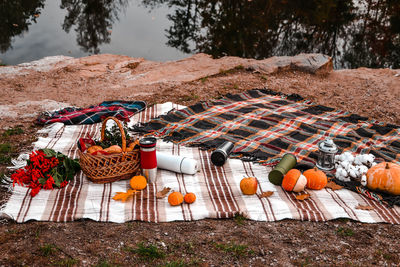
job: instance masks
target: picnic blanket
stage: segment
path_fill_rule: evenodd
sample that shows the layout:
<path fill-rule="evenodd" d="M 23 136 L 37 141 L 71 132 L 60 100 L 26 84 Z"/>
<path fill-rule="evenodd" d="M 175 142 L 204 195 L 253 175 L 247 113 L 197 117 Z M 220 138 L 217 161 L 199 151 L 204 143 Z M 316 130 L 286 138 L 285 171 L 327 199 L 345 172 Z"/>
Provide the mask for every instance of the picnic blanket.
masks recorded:
<path fill-rule="evenodd" d="M 56 111 L 52 112 L 47 112 L 43 113 L 37 118 L 36 123 L 41 125 L 52 124 L 50 123 L 60 122 L 66 125 L 91 124 L 95 123 L 99 123 L 105 118 L 111 116 L 116 117 L 120 120 L 124 121 L 128 121 L 131 116 L 135 113 L 144 110 L 147 104 L 143 101 L 124 101 L 116 100 L 114 101 L 105 101 L 101 103 L 97 106 L 92 106 L 87 108 L 83 108 L 69 107 Z"/>
<path fill-rule="evenodd" d="M 287 192 L 269 182 L 268 175 L 271 167 L 235 159 L 229 159 L 223 167 L 215 167 L 210 161 L 210 152 L 194 147 L 181 146 L 171 142 L 167 143 L 160 140 L 157 145 L 157 151 L 194 158 L 199 162 L 199 172 L 194 175 L 179 174 L 159 169 L 157 182 L 149 184 L 147 188 L 126 203 L 111 200 L 117 191 L 126 191 L 129 187 L 129 181 L 120 181 L 110 184 L 92 184 L 81 172 L 76 175 L 73 181 L 61 190 L 41 190 L 37 196 L 32 198 L 29 193 L 30 189 L 16 185 L 7 203 L 0 211 L 0 216 L 13 219 L 18 222 L 25 222 L 31 220 L 64 222 L 82 219 L 90 219 L 103 222 L 124 222 L 134 220 L 153 222 L 164 222 L 180 220 L 188 221 L 206 218 L 228 218 L 240 214 L 252 220 L 263 221 L 275 221 L 285 219 L 324 221 L 340 218 L 348 218 L 358 221 L 370 223 L 385 222 L 395 224 L 400 224 L 400 207 L 389 208 L 364 196 L 345 189 L 333 191 L 328 188 L 319 191 L 307 190 L 311 197 L 303 202 L 296 199 L 297 193 Z M 52 148 L 74 158 L 77 157 L 76 141 L 81 137 L 93 136 L 97 138 L 100 133 L 100 124 L 66 126 L 61 123 L 56 123 L 40 132 L 44 135 L 34 144 L 36 148 Z M 167 198 L 157 199 L 156 193 L 165 187 L 169 187 L 173 190 L 183 192 L 195 192 L 197 201 L 190 205 L 185 204 L 173 207 L 168 204 Z M 138 121 L 145 122 L 173 108 L 178 109 L 183 107 L 169 103 L 153 106 L 131 117 L 130 126 Z M 260 184 L 256 195 L 246 196 L 240 192 L 240 180 L 247 176 L 256 176 Z M 372 206 L 372 210 L 357 209 L 357 205 Z M 262 197 L 262 192 L 273 191 L 270 197 Z M 275 96 L 276 101 L 281 100 L 281 96 Z"/>
<path fill-rule="evenodd" d="M 260 161 L 273 162 L 280 159 L 286 153 L 292 153 L 304 164 L 314 165 L 317 159 L 318 143 L 328 137 L 332 138 L 340 149 L 357 153 L 371 153 L 382 160 L 400 162 L 400 126 L 372 121 L 367 118 L 332 108 L 314 104 L 310 101 L 304 100 L 298 95 L 283 96 L 270 90 L 250 90 L 240 94 L 228 95 L 222 99 L 198 103 L 185 109 L 170 112 L 134 129 L 137 131 L 148 132 L 167 141 L 173 141 L 175 144 L 197 146 L 204 148 L 214 148 L 226 141 L 232 141 L 235 145 L 234 153 L 239 156 L 251 161 Z"/>

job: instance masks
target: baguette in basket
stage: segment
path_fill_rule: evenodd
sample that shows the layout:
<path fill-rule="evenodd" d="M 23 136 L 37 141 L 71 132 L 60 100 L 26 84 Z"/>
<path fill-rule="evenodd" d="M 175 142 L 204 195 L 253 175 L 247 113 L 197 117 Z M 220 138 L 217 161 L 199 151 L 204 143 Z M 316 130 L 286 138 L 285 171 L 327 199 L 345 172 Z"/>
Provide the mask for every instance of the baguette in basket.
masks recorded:
<path fill-rule="evenodd" d="M 132 142 L 127 148 L 126 141 L 126 136 L 123 128 L 119 120 L 114 117 L 108 117 L 103 122 L 101 130 L 101 138 L 100 143 L 104 141 L 105 137 L 106 123 L 110 119 L 115 121 L 119 129 L 121 136 L 122 146 L 114 145 L 104 149 L 100 146 L 96 146 L 93 140 L 86 139 L 87 144 L 80 142 L 78 153 L 80 158 L 80 164 L 83 171 L 90 180 L 95 183 L 107 183 L 130 178 L 140 172 L 140 155 L 138 146 L 136 146 L 137 142 Z M 86 145 L 93 145 L 90 147 L 86 151 Z"/>

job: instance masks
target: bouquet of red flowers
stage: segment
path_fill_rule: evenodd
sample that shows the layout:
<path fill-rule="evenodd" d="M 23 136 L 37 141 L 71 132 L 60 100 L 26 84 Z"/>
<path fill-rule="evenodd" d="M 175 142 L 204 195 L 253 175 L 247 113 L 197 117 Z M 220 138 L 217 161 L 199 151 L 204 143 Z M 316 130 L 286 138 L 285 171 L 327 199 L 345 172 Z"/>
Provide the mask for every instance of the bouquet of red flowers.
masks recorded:
<path fill-rule="evenodd" d="M 79 161 L 76 159 L 71 159 L 61 153 L 57 152 L 52 149 L 39 149 L 41 150 L 34 151 L 29 155 L 29 159 L 25 167 L 18 170 L 10 176 L 13 181 L 13 186 L 17 183 L 22 186 L 24 185 L 32 189 L 30 193 L 33 198 L 41 189 L 49 189 L 65 187 L 68 183 L 80 169 Z"/>

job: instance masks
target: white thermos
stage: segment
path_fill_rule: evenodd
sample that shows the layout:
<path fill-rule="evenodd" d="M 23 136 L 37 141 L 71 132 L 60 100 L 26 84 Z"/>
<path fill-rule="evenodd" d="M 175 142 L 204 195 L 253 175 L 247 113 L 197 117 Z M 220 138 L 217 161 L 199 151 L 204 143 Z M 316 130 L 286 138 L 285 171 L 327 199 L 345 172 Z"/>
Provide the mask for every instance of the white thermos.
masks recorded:
<path fill-rule="evenodd" d="M 174 155 L 157 152 L 156 154 L 157 160 L 157 166 L 160 170 L 161 169 L 169 170 L 174 172 L 188 174 L 192 175 L 196 173 L 197 171 L 197 161 L 191 158 L 189 158 L 181 156 Z"/>

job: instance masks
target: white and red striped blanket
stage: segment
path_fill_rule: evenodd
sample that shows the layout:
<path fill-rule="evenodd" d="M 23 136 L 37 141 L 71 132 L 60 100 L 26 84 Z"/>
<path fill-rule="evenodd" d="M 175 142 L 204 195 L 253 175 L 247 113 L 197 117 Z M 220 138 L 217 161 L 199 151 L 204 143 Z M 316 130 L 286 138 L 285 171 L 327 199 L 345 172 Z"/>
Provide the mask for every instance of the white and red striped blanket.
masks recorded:
<path fill-rule="evenodd" d="M 400 207 L 389 208 L 354 192 L 345 189 L 333 191 L 329 188 L 317 191 L 307 190 L 311 196 L 308 200 L 300 201 L 296 199 L 296 193 L 288 193 L 268 181 L 269 167 L 259 165 L 231 158 L 221 169 L 211 164 L 209 152 L 193 148 L 180 146 L 160 141 L 157 146 L 158 151 L 195 158 L 201 167 L 196 175 L 184 175 L 158 169 L 157 183 L 151 184 L 131 200 L 125 203 L 112 200 L 116 192 L 125 191 L 129 188 L 129 181 L 121 181 L 110 184 L 93 184 L 80 172 L 68 186 L 60 190 L 41 190 L 36 197 L 30 198 L 29 189 L 16 185 L 9 200 L 0 212 L 0 216 L 13 219 L 18 222 L 25 222 L 30 220 L 63 222 L 84 219 L 90 219 L 103 222 L 124 222 L 134 220 L 154 222 L 164 222 L 180 220 L 197 220 L 207 218 L 228 218 L 240 214 L 252 220 L 263 221 L 275 221 L 285 219 L 324 221 L 340 218 L 348 218 L 358 221 L 370 223 L 386 222 L 396 224 L 400 224 Z M 35 145 L 35 149 L 44 148 L 52 148 L 73 157 L 77 157 L 76 141 L 81 137 L 89 135 L 99 138 L 101 124 L 70 126 L 57 123 L 44 130 L 48 136 L 39 138 Z M 167 198 L 157 199 L 156 192 L 162 190 L 166 186 L 183 193 L 194 192 L 198 198 L 195 203 L 173 207 L 168 204 Z M 167 103 L 149 108 L 133 117 L 131 123 L 147 121 L 171 109 L 180 107 L 171 103 Z M 247 176 L 256 176 L 259 182 L 259 187 L 256 195 L 246 196 L 241 193 L 239 185 L 241 179 Z M 357 205 L 372 206 L 372 210 L 355 209 Z M 268 198 L 262 198 L 261 193 L 267 191 L 275 192 Z"/>

